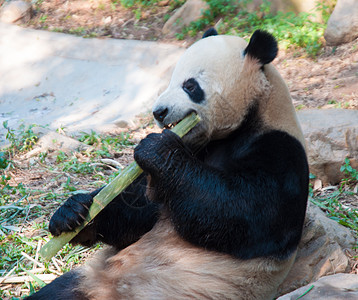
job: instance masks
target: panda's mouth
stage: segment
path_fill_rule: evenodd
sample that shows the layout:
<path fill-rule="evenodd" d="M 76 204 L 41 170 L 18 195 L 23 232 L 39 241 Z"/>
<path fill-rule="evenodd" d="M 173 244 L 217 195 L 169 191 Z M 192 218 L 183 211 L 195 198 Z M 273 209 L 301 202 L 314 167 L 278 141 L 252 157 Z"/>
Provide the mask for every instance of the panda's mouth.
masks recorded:
<path fill-rule="evenodd" d="M 171 123 L 167 125 L 164 125 L 164 128 L 167 129 L 171 129 L 177 125 L 182 119 L 176 122 Z"/>
<path fill-rule="evenodd" d="M 166 124 L 164 124 L 164 128 L 167 129 L 171 129 L 173 128 L 180 122 L 185 118 L 191 114 L 193 113 L 197 113 L 195 112 L 197 111 L 191 110 L 189 112 L 185 114 L 183 118 L 179 119 L 176 121 Z"/>

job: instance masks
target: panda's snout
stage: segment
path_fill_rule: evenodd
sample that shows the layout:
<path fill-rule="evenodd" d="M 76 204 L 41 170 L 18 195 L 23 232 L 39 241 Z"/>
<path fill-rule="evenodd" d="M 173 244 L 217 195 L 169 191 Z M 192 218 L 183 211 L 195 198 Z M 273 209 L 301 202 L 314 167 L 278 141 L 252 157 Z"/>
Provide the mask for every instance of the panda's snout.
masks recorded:
<path fill-rule="evenodd" d="M 161 107 L 159 108 L 154 111 L 153 112 L 154 118 L 159 122 L 163 123 L 164 120 L 168 113 L 168 108 L 164 107 Z"/>

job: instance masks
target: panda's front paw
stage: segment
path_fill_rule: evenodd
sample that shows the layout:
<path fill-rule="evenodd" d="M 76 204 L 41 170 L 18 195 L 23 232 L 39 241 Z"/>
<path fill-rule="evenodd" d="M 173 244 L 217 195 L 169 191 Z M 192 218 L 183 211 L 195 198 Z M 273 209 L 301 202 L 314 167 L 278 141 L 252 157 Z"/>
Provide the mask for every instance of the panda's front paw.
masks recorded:
<path fill-rule="evenodd" d="M 71 231 L 78 226 L 83 223 L 88 213 L 88 210 L 92 203 L 94 195 L 93 194 L 81 194 L 83 193 L 74 195 L 67 199 L 65 203 L 60 207 L 57 210 L 51 218 L 49 225 L 49 230 L 53 236 L 57 236 L 64 232 L 68 232 Z"/>
<path fill-rule="evenodd" d="M 178 161 L 178 154 L 182 152 L 184 148 L 184 146 L 179 136 L 169 130 L 165 129 L 162 133 L 154 133 L 150 134 L 145 138 L 141 141 L 134 151 L 134 158 L 138 164 L 142 169 L 150 174 L 155 177 L 160 173 L 163 174 L 165 170 L 173 169 L 173 164 Z"/>

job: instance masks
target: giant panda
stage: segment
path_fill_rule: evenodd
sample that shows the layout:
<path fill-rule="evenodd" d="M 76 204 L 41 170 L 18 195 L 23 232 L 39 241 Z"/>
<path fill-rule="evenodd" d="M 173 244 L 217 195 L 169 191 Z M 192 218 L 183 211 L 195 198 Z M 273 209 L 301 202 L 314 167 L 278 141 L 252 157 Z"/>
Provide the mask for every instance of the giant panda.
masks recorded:
<path fill-rule="evenodd" d="M 135 147 L 134 158 L 145 173 L 108 205 L 72 242 L 88 245 L 101 241 L 112 246 L 81 267 L 61 276 L 27 299 L 201 299 L 273 299 L 294 261 L 304 222 L 308 190 L 308 168 L 303 137 L 287 87 L 277 70 L 270 63 L 277 55 L 277 41 L 265 31 L 255 31 L 248 43 L 240 37 L 218 35 L 213 28 L 198 41 L 188 48 L 176 65 L 169 86 L 159 97 L 153 106 L 153 114 L 158 126 L 165 128 L 162 133 L 150 134 Z M 71 230 L 83 220 L 97 192 L 72 196 L 55 212 L 48 227 L 53 235 Z M 201 121 L 182 139 L 167 129 L 193 111 L 201 117 Z"/>

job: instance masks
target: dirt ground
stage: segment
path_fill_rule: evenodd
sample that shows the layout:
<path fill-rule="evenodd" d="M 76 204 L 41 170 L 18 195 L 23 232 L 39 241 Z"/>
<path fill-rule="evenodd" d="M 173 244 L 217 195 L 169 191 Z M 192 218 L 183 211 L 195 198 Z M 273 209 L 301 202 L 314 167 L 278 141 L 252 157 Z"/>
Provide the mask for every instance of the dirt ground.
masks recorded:
<path fill-rule="evenodd" d="M 112 0 L 95 0 L 91 1 L 83 0 L 70 1 L 64 0 L 36 1 L 32 19 L 25 25 L 32 28 L 71 33 L 87 37 L 112 38 L 146 40 L 155 40 L 168 43 L 183 44 L 187 47 L 201 36 L 200 32 L 197 37 L 188 38 L 183 42 L 172 37 L 163 35 L 161 30 L 169 16 L 173 14 L 179 1 L 165 0 L 149 7 L 134 7 L 126 9 Z M 358 109 L 358 39 L 350 43 L 337 47 L 324 47 L 321 54 L 314 59 L 310 58 L 301 50 L 280 51 L 279 56 L 274 62 L 277 67 L 287 82 L 293 98 L 294 104 L 297 109 L 310 108 L 327 108 L 334 107 L 352 109 Z"/>
<path fill-rule="evenodd" d="M 166 20 L 174 13 L 176 8 L 180 5 L 180 1 L 168 0 L 161 1 L 154 5 L 137 7 L 125 8 L 118 1 L 108 0 L 75 0 L 71 1 L 65 0 L 38 0 L 33 5 L 33 13 L 30 21 L 21 25 L 27 27 L 74 34 L 86 37 L 150 40 L 172 43 L 188 46 L 201 37 L 201 33 L 194 37 L 187 38 L 183 41 L 178 41 L 172 34 L 162 35 L 162 29 Z M 358 109 L 358 39 L 350 43 L 337 47 L 324 47 L 320 55 L 314 59 L 310 58 L 301 50 L 280 51 L 279 56 L 274 62 L 277 67 L 287 82 L 293 98 L 294 104 L 297 109 L 310 108 L 335 108 Z M 0 5 L 5 1 L 0 0 Z"/>

